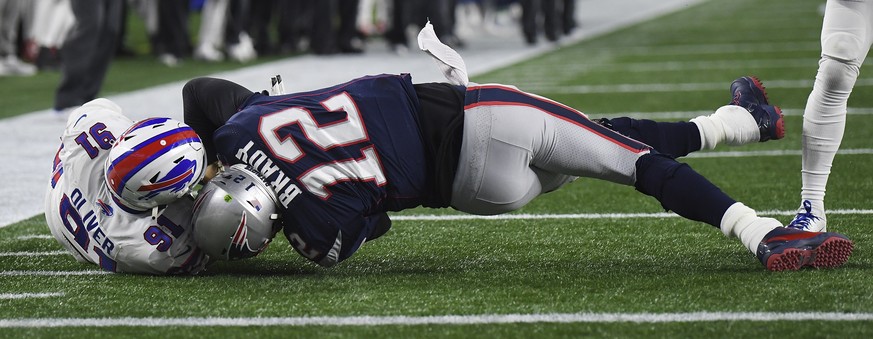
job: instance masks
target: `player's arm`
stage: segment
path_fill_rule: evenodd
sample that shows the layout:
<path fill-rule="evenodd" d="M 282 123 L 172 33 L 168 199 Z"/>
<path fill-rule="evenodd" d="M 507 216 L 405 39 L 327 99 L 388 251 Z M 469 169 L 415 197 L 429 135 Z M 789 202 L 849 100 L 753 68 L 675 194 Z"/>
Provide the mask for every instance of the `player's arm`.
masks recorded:
<path fill-rule="evenodd" d="M 381 213 L 376 215 L 367 217 L 367 223 L 373 224 L 373 226 L 367 239 L 367 241 L 371 241 L 376 239 L 387 233 L 391 226 L 391 221 L 387 213 Z"/>
<path fill-rule="evenodd" d="M 167 206 L 157 217 L 145 216 L 128 226 L 133 229 L 123 231 L 121 242 L 126 243 L 124 247 L 118 248 L 118 272 L 163 275 L 196 274 L 204 269 L 210 262 L 210 257 L 195 244 L 191 222 L 191 218 L 194 200 L 189 197 L 184 197 Z"/>
<path fill-rule="evenodd" d="M 294 219 L 284 220 L 284 232 L 290 243 L 298 253 L 322 266 L 331 267 L 353 255 L 365 241 L 374 239 L 384 234 L 390 228 L 391 222 L 387 214 L 383 213 L 370 216 L 366 216 L 359 214 L 345 214 L 339 211 L 333 211 L 329 213 L 307 213 L 302 211 Z"/>
<path fill-rule="evenodd" d="M 227 80 L 214 78 L 203 77 L 194 79 L 186 83 L 183 89 L 184 122 L 190 126 L 200 137 L 206 149 L 208 162 L 212 163 L 217 160 L 213 137 L 215 130 L 226 123 L 239 109 L 248 98 L 255 93 L 240 85 Z"/>

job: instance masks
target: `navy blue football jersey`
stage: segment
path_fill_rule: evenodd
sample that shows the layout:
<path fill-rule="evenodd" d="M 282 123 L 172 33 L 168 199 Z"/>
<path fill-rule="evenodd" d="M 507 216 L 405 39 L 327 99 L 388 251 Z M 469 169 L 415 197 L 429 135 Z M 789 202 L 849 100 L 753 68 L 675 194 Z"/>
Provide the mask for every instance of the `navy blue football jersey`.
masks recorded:
<path fill-rule="evenodd" d="M 367 238 L 390 222 L 384 212 L 419 206 L 432 199 L 433 194 L 426 184 L 426 162 L 421 133 L 416 120 L 419 103 L 409 75 L 380 75 L 361 78 L 346 83 L 315 91 L 277 96 L 253 94 L 227 123 L 216 130 L 214 137 L 216 150 L 220 159 L 227 164 L 246 163 L 262 174 L 275 191 L 281 209 L 285 235 L 300 254 L 324 266 L 331 266 L 353 254 Z"/>

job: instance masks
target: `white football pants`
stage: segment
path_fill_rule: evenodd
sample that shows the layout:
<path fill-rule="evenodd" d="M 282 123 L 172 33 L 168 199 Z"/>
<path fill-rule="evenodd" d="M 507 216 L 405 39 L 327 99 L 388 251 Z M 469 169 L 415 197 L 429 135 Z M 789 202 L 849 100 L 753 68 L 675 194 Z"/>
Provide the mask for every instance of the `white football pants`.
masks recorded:
<path fill-rule="evenodd" d="M 522 207 L 540 194 L 552 191 L 580 177 L 591 177 L 631 186 L 635 181 L 637 158 L 650 152 L 650 147 L 591 121 L 582 113 L 554 101 L 520 91 L 512 86 L 494 85 L 483 85 L 476 87 L 468 87 L 463 134 L 458 169 L 454 180 L 451 204 L 453 208 L 472 214 L 491 215 L 509 212 Z"/>
<path fill-rule="evenodd" d="M 804 119 L 802 137 L 803 154 L 802 159 L 802 200 L 811 200 L 815 212 L 821 214 L 824 210 L 825 188 L 834 157 L 840 145 L 844 132 L 846 121 L 847 101 L 859 74 L 859 70 L 873 42 L 873 1 L 860 1 L 828 0 L 826 6 L 821 35 L 822 53 L 816 78 L 803 115 Z"/>

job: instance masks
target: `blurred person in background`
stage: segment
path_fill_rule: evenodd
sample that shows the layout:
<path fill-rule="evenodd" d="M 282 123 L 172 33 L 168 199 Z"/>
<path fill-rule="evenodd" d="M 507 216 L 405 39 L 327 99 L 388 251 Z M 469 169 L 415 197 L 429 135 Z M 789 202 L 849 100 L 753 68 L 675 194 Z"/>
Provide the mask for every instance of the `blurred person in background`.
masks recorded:
<path fill-rule="evenodd" d="M 525 40 L 529 45 L 533 45 L 537 43 L 540 32 L 544 33 L 547 40 L 551 42 L 556 42 L 562 34 L 565 35 L 569 34 L 576 28 L 575 13 L 575 0 L 520 0 L 522 11 L 521 19 L 522 23 L 522 30 Z"/>
<path fill-rule="evenodd" d="M 455 33 L 454 21 L 455 16 L 456 2 L 452 0 L 396 0 L 392 2 L 391 17 L 391 26 L 385 35 L 387 41 L 396 54 L 406 54 L 409 49 L 409 37 L 406 29 L 413 24 L 417 30 L 423 28 L 428 21 L 432 23 L 434 31 L 441 41 L 447 45 L 456 48 L 462 48 L 464 44 Z"/>
<path fill-rule="evenodd" d="M 75 23 L 75 17 L 71 8 L 70 0 L 33 0 L 31 22 L 40 24 L 31 24 L 27 33 L 24 54 L 25 58 L 34 62 L 37 68 L 41 70 L 60 70 L 60 50 L 69 32 Z"/>
<path fill-rule="evenodd" d="M 258 56 L 252 39 L 247 31 L 250 22 L 257 20 L 251 16 L 251 2 L 244 0 L 208 0 L 203 3 L 198 43 L 193 55 L 196 59 L 215 62 L 224 60 L 225 56 L 239 62 L 249 62 Z"/>
<path fill-rule="evenodd" d="M 57 88 L 54 103 L 55 112 L 61 112 L 73 107 L 79 106 L 97 97 L 116 49 L 117 38 L 121 24 L 122 8 L 120 1 L 108 0 L 71 0 L 70 4 L 76 21 L 61 49 L 61 78 Z"/>
<path fill-rule="evenodd" d="M 529 45 L 533 45 L 537 43 L 539 37 L 539 33 L 543 32 L 547 40 L 551 42 L 557 41 L 558 37 L 557 25 L 558 21 L 557 16 L 556 0 L 520 0 L 522 8 L 522 30 L 525 40 Z"/>
<path fill-rule="evenodd" d="M 845 131 L 848 99 L 852 92 L 873 41 L 873 1 L 830 0 L 826 2 L 821 33 L 821 54 L 815 81 L 803 114 L 802 141 L 802 179 L 801 202 L 796 215 L 789 227 L 810 231 L 826 231 L 827 225 L 824 202 L 826 187 L 833 161 L 841 143 Z"/>
<path fill-rule="evenodd" d="M 359 0 L 323 0 L 314 2 L 312 23 L 309 42 L 311 51 L 316 54 L 350 53 L 354 54 L 364 52 L 358 38 L 357 23 Z M 335 16 L 339 21 L 338 25 L 333 24 Z"/>
<path fill-rule="evenodd" d="M 188 21 L 190 12 L 189 1 L 167 0 L 157 0 L 156 31 L 152 41 L 153 52 L 157 55 L 160 61 L 164 64 L 171 67 L 177 66 L 180 60 L 191 55 L 192 51 L 192 45 L 190 36 L 188 30 Z"/>
<path fill-rule="evenodd" d="M 25 25 L 24 14 L 27 10 L 26 7 L 32 7 L 34 3 L 24 0 L 0 0 L 0 76 L 14 75 L 15 76 L 28 76 L 36 74 L 36 67 L 30 64 L 24 62 L 19 59 L 18 39 L 20 35 L 20 28 Z"/>

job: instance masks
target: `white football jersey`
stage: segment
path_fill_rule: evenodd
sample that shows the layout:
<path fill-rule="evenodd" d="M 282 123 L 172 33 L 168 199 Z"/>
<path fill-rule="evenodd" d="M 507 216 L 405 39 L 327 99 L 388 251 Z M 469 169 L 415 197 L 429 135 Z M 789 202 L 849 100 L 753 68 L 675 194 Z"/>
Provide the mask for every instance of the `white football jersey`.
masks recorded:
<path fill-rule="evenodd" d="M 46 220 L 53 235 L 78 261 L 95 264 L 108 271 L 155 274 L 166 274 L 197 273 L 206 267 L 208 258 L 194 243 L 191 225 L 193 199 L 187 198 L 178 199 L 154 216 L 151 211 L 139 212 L 121 205 L 114 200 L 105 182 L 104 165 L 115 138 L 123 134 L 135 122 L 121 114 L 121 108 L 107 99 L 96 99 L 73 111 L 63 134 L 61 146 L 54 160 L 52 177 L 49 184 L 45 202 Z"/>

